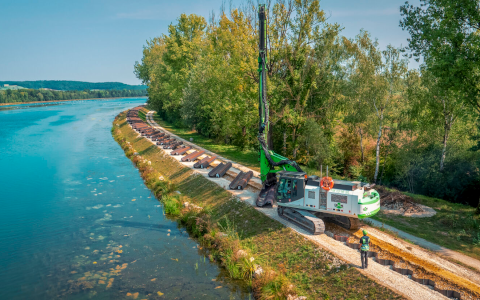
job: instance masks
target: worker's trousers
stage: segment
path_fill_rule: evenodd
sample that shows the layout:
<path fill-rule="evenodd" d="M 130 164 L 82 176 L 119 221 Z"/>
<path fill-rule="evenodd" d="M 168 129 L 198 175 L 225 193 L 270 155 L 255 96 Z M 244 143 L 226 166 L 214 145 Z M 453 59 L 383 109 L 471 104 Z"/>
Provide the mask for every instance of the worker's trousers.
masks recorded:
<path fill-rule="evenodd" d="M 368 251 L 360 251 L 361 255 L 361 259 L 362 267 L 363 269 L 368 267 Z"/>

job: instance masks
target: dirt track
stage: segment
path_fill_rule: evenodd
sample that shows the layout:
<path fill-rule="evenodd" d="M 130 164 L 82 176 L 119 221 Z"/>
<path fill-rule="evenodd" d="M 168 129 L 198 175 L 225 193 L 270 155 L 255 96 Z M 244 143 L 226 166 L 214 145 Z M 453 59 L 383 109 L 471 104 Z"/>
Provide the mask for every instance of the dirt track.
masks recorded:
<path fill-rule="evenodd" d="M 451 250 L 430 242 L 422 238 L 417 237 L 397 229 L 393 227 L 372 219 L 368 219 L 367 222 L 371 222 L 375 226 L 379 227 L 383 227 L 391 231 L 397 232 L 399 237 L 406 239 L 422 247 L 430 250 L 443 257 L 460 262 L 475 269 L 480 273 L 480 261 L 470 257 L 458 252 Z M 377 231 L 379 230 L 373 229 Z M 480 282 L 476 283 L 480 284 Z"/>

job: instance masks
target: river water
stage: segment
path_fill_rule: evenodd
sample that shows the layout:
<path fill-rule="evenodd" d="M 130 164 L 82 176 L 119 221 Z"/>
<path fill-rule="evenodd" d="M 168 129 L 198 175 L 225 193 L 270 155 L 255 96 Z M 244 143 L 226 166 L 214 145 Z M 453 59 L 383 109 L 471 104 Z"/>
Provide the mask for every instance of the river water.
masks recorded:
<path fill-rule="evenodd" d="M 120 111 L 145 103 L 145 98 L 131 99 L 69 102 L 47 106 L 26 105 L 0 108 L 0 299 L 246 299 L 251 298 L 246 289 L 228 280 L 217 264 L 210 262 L 203 249 L 176 223 L 166 218 L 161 205 L 145 186 L 138 172 L 112 137 L 110 131 L 113 119 Z"/>

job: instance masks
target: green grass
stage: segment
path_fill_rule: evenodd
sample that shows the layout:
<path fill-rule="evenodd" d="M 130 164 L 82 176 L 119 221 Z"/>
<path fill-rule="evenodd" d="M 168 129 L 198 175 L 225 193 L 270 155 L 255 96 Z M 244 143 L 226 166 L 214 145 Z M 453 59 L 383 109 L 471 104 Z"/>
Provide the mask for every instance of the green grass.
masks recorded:
<path fill-rule="evenodd" d="M 144 159 L 150 161 L 155 173 L 151 173 L 154 179 L 161 175 L 170 183 L 150 183 L 149 187 L 153 189 L 156 195 L 162 195 L 162 201 L 176 213 L 176 209 L 185 201 L 204 208 L 199 215 L 188 213 L 181 216 L 181 221 L 193 236 L 205 240 L 214 241 L 215 246 L 210 253 L 223 252 L 221 257 L 216 257 L 228 271 L 232 278 L 244 278 L 247 282 L 254 264 L 260 264 L 264 270 L 273 270 L 275 275 L 262 284 L 261 299 L 285 299 L 284 295 L 289 291 L 291 282 L 298 295 L 304 295 L 311 299 L 402 299 L 404 298 L 365 276 L 356 269 L 336 261 L 333 256 L 288 228 L 263 214 L 244 202 L 233 199 L 231 194 L 202 176 L 195 176 L 191 170 L 179 164 L 170 157 L 163 155 L 162 151 L 145 139 L 140 137 L 124 123 L 124 118 L 120 117 L 114 122 L 120 126 L 115 131 L 116 140 L 130 142 L 133 149 L 128 151 L 127 155 L 134 150 Z M 243 260 L 233 259 L 237 249 L 245 249 L 249 255 Z M 165 190 L 180 192 L 179 196 L 167 198 Z M 215 237 L 217 231 L 226 232 L 227 238 L 220 239 Z M 144 164 L 137 165 L 144 176 Z M 250 261 L 250 254 L 255 260 Z M 129 156 L 135 160 L 135 156 Z"/>
<path fill-rule="evenodd" d="M 474 214 L 475 208 L 461 204 L 453 203 L 444 200 L 432 198 L 420 195 L 405 193 L 413 198 L 419 203 L 435 209 L 437 213 L 435 216 L 427 218 L 415 218 L 391 215 L 380 212 L 372 218 L 418 237 L 447 248 L 458 251 L 473 258 L 480 259 L 480 218 Z"/>
<path fill-rule="evenodd" d="M 139 110 L 138 113 L 138 117 L 144 121 L 145 123 L 146 121 L 146 114 L 143 110 Z"/>
<path fill-rule="evenodd" d="M 165 213 L 169 214 L 173 216 L 179 216 L 181 211 L 181 204 L 178 200 L 178 197 L 168 195 L 164 195 L 162 201 L 163 199 Z"/>

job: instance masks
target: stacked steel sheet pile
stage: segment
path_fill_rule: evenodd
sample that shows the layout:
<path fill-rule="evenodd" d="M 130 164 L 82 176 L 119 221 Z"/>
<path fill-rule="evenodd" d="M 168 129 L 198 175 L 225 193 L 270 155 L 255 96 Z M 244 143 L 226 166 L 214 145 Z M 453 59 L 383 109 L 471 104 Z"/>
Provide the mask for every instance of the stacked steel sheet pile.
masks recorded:
<path fill-rule="evenodd" d="M 140 118 L 138 114 L 141 109 L 146 113 L 146 109 L 142 105 L 131 109 L 127 113 L 127 121 L 131 126 L 134 130 L 142 136 L 149 138 L 152 142 L 156 142 L 156 146 L 161 146 L 165 149 L 170 149 L 180 151 L 184 146 L 182 141 L 179 141 L 171 137 L 168 133 L 158 129 L 153 128 Z"/>
<path fill-rule="evenodd" d="M 139 117 L 139 111 L 147 112 L 143 105 L 130 109 L 127 113 L 127 121 L 135 131 L 141 135 L 150 139 L 160 148 L 167 149 L 171 149 L 170 155 L 182 155 L 181 162 L 195 162 L 194 167 L 204 169 L 210 167 L 213 169 L 207 174 L 211 177 L 223 177 L 232 166 L 232 162 L 226 163 L 221 163 L 216 165 L 211 165 L 216 160 L 217 156 L 210 157 L 205 155 L 205 151 L 201 149 L 196 149 L 189 146 L 185 145 L 183 141 L 176 139 L 167 132 L 159 129 L 153 128 Z M 253 175 L 251 171 L 246 173 L 242 172 L 236 175 L 230 186 L 231 189 L 244 189 Z"/>

